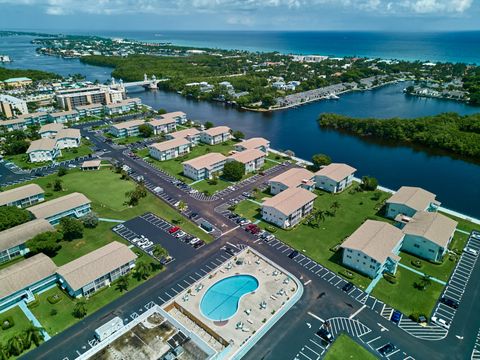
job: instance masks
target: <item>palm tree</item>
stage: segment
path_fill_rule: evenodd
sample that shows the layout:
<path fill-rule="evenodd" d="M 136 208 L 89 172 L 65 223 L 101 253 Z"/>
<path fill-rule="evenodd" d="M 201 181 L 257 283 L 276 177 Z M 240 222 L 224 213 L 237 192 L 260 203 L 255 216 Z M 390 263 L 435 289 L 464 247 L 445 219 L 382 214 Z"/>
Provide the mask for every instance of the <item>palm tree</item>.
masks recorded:
<path fill-rule="evenodd" d="M 0 343 L 0 360 L 8 360 L 8 359 L 10 356 L 8 350 L 6 346 Z"/>
<path fill-rule="evenodd" d="M 325 215 L 326 217 L 325 211 L 321 210 L 317 210 L 314 215 L 317 225 L 321 222 L 325 221 Z"/>
<path fill-rule="evenodd" d="M 153 249 L 152 253 L 157 259 L 161 259 L 162 257 L 166 257 L 169 255 L 167 250 L 165 248 L 158 244 L 155 244 Z"/>
<path fill-rule="evenodd" d="M 17 334 L 12 337 L 8 340 L 7 345 L 8 351 L 10 355 L 18 356 L 22 353 L 25 348 L 24 345 L 24 341 L 21 335 Z"/>
<path fill-rule="evenodd" d="M 30 348 L 31 344 L 35 344 L 35 346 L 39 346 L 40 344 L 44 339 L 42 328 L 38 327 L 37 327 L 32 324 L 32 325 L 27 328 L 24 330 L 25 348 Z"/>
<path fill-rule="evenodd" d="M 421 278 L 421 284 L 424 291 L 428 286 L 430 286 L 432 282 L 430 275 L 424 274 Z"/>
<path fill-rule="evenodd" d="M 129 278 L 128 273 L 127 275 L 121 276 L 118 280 L 115 288 L 121 292 L 126 291 L 128 291 L 129 283 Z"/>
<path fill-rule="evenodd" d="M 180 202 L 179 200 L 178 207 L 179 211 L 181 212 L 185 211 L 188 207 L 188 206 L 185 202 L 181 200 Z"/>
<path fill-rule="evenodd" d="M 150 271 L 151 270 L 149 265 L 147 263 L 143 262 L 138 262 L 140 263 L 137 263 L 135 268 L 135 272 L 138 278 L 141 279 L 145 280 L 149 275 Z"/>
<path fill-rule="evenodd" d="M 334 201 L 331 205 L 330 208 L 333 212 L 334 216 L 335 215 L 337 210 L 340 208 L 340 203 L 339 205 L 338 201 Z"/>

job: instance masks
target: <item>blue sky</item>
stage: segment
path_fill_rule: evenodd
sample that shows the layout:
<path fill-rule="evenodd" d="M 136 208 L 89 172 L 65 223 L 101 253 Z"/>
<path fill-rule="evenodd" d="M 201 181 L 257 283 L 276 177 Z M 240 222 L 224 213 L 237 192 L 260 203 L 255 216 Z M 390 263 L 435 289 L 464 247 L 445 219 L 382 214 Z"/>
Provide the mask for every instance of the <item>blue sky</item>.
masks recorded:
<path fill-rule="evenodd" d="M 189 0 L 0 0 L 0 29 L 77 30 L 267 30 L 337 30 L 424 31 L 435 30 L 448 31 L 480 29 L 480 0 Z"/>

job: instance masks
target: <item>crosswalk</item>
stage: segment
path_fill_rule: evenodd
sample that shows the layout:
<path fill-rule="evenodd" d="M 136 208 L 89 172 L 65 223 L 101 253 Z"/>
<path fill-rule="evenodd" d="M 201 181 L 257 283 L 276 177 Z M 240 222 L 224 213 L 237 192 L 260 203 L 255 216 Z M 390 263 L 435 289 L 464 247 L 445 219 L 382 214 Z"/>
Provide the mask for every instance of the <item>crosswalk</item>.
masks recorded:
<path fill-rule="evenodd" d="M 473 350 L 471 355 L 471 359 L 474 360 L 480 360 L 480 328 L 477 334 Z"/>

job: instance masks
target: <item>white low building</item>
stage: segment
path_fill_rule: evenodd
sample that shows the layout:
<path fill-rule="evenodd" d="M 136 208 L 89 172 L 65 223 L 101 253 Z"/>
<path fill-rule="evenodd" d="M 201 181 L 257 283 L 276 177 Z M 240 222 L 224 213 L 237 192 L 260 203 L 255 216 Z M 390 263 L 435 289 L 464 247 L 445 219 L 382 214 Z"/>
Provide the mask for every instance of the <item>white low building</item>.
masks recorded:
<path fill-rule="evenodd" d="M 247 150 L 240 152 L 235 153 L 227 158 L 227 162 L 232 161 L 237 161 L 243 164 L 245 168 L 245 173 L 249 173 L 258 170 L 262 168 L 264 164 L 266 155 L 263 151 L 255 149 L 250 149 L 252 150 Z"/>
<path fill-rule="evenodd" d="M 279 193 L 289 188 L 295 188 L 300 187 L 310 191 L 314 190 L 315 183 L 313 179 L 315 174 L 303 168 L 292 168 L 281 174 L 269 180 L 270 193 L 274 195 Z"/>
<path fill-rule="evenodd" d="M 53 139 L 47 138 L 43 138 L 41 139 L 32 141 L 27 151 L 31 163 L 40 162 L 52 161 L 56 158 L 61 155 L 61 150 L 57 146 L 57 141 Z"/>
<path fill-rule="evenodd" d="M 160 161 L 163 161 L 176 158 L 184 155 L 189 153 L 191 148 L 191 144 L 188 140 L 181 138 L 169 140 L 159 143 L 152 144 L 148 147 L 150 156 Z"/>
<path fill-rule="evenodd" d="M 65 129 L 59 130 L 55 137 L 56 143 L 57 141 L 57 146 L 59 149 L 72 148 L 76 148 L 80 146 L 81 140 L 81 134 L 79 129 L 75 129 L 69 128 L 70 129 Z"/>
<path fill-rule="evenodd" d="M 184 124 L 188 121 L 187 116 L 184 112 L 178 111 L 174 112 L 173 112 L 162 114 L 161 117 L 162 118 L 164 119 L 175 120 L 176 123 L 180 125 Z"/>
<path fill-rule="evenodd" d="M 317 188 L 333 193 L 337 193 L 342 191 L 351 185 L 354 178 L 354 174 L 356 169 L 346 164 L 340 163 L 332 163 L 324 167 L 315 173 L 315 183 Z"/>
<path fill-rule="evenodd" d="M 269 153 L 270 145 L 270 141 L 264 138 L 260 137 L 254 137 L 256 138 L 251 138 L 243 141 L 237 144 L 235 144 L 235 150 L 238 151 L 242 151 L 254 149 L 260 150 L 266 153 L 267 154 Z"/>
<path fill-rule="evenodd" d="M 201 132 L 200 137 L 200 141 L 207 144 L 212 145 L 218 144 L 222 143 L 231 139 L 231 129 L 226 126 L 217 126 Z"/>
<path fill-rule="evenodd" d="M 60 130 L 64 129 L 64 125 L 60 123 L 50 123 L 42 126 L 40 128 L 38 132 L 42 139 L 43 138 L 55 138 L 55 137 Z"/>
<path fill-rule="evenodd" d="M 169 133 L 175 131 L 177 123 L 176 123 L 175 119 L 169 118 L 157 118 L 157 119 L 150 120 L 152 121 L 145 123 L 152 128 L 154 134 L 157 135 Z"/>
<path fill-rule="evenodd" d="M 283 228 L 289 228 L 294 226 L 313 210 L 313 204 L 317 195 L 307 190 L 300 188 L 289 188 L 271 198 L 265 200 L 262 206 L 262 219 Z"/>
<path fill-rule="evenodd" d="M 169 139 L 182 138 L 186 139 L 194 146 L 198 145 L 200 141 L 200 131 L 194 128 L 189 128 L 187 129 L 186 129 L 167 134 L 165 136 L 166 139 Z"/>
<path fill-rule="evenodd" d="M 402 186 L 399 190 L 386 201 L 386 216 L 390 218 L 394 219 L 399 215 L 403 215 L 409 217 L 413 217 L 417 211 L 436 211 L 440 205 L 440 202 L 436 201 L 436 195 L 419 187 Z"/>
<path fill-rule="evenodd" d="M 212 178 L 215 174 L 219 174 L 222 172 L 227 159 L 225 156 L 219 153 L 208 153 L 208 154 L 200 156 L 196 158 L 186 161 L 182 163 L 183 167 L 183 172 L 184 176 L 188 177 L 194 180 L 208 179 Z"/>

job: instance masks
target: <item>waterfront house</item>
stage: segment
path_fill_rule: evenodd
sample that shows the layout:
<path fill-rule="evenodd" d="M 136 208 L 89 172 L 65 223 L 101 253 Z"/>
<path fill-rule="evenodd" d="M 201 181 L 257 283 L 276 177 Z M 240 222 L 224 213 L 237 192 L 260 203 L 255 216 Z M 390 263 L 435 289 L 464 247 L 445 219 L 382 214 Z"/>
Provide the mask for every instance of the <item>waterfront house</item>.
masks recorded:
<path fill-rule="evenodd" d="M 303 168 L 292 168 L 283 173 L 280 174 L 273 178 L 269 180 L 270 192 L 273 196 L 289 188 L 295 188 L 300 187 L 310 191 L 314 190 L 315 183 L 313 179 L 315 174 Z"/>
<path fill-rule="evenodd" d="M 313 205 L 314 201 L 317 196 L 311 192 L 302 188 L 293 187 L 285 190 L 270 198 L 265 200 L 261 208 L 262 219 L 285 229 L 295 226 L 297 224 L 307 215 L 313 210 Z"/>
<path fill-rule="evenodd" d="M 118 138 L 121 138 L 133 136 L 138 136 L 139 134 L 139 126 L 145 123 L 144 120 L 131 120 L 124 122 L 118 123 L 111 125 L 109 132 L 113 135 Z"/>
<path fill-rule="evenodd" d="M 186 123 L 188 120 L 187 121 L 187 116 L 184 112 L 178 111 L 174 112 L 171 112 L 160 115 L 160 117 L 164 119 L 175 120 L 176 124 L 177 124 L 181 125 Z"/>
<path fill-rule="evenodd" d="M 56 272 L 57 268 L 53 261 L 47 256 L 40 252 L 39 254 L 11 265 L 0 270 L 0 311 L 6 309 L 11 306 L 16 304 L 22 300 L 28 303 L 35 300 L 35 294 L 50 287 L 56 283 L 57 279 Z"/>
<path fill-rule="evenodd" d="M 29 240 L 37 235 L 45 232 L 54 231 L 53 227 L 49 222 L 44 219 L 37 219 L 30 221 L 5 230 L 0 233 L 0 264 L 10 260 L 18 256 L 24 255 L 29 251 L 25 244 Z"/>
<path fill-rule="evenodd" d="M 186 129 L 167 134 L 165 135 L 166 139 L 184 138 L 188 140 L 192 145 L 193 146 L 197 146 L 200 141 L 200 131 L 194 128 L 189 128 L 187 129 Z"/>
<path fill-rule="evenodd" d="M 0 121 L 0 129 L 4 131 L 8 131 L 8 132 L 16 130 L 22 130 L 20 131 L 27 130 L 26 120 L 22 119 L 16 118 L 18 119 L 12 119 L 8 120 Z"/>
<path fill-rule="evenodd" d="M 38 133 L 39 134 L 41 138 L 55 138 L 55 137 L 60 130 L 64 129 L 64 125 L 60 123 L 47 123 L 49 124 L 42 125 L 39 130 Z"/>
<path fill-rule="evenodd" d="M 226 126 L 217 126 L 201 132 L 200 137 L 200 141 L 210 145 L 214 145 L 222 143 L 231 139 L 231 129 Z"/>
<path fill-rule="evenodd" d="M 57 146 L 59 149 L 72 148 L 76 148 L 80 146 L 81 140 L 81 133 L 79 129 L 76 129 L 70 128 L 68 129 L 63 129 L 59 130 L 55 137 L 56 143 L 57 141 Z"/>
<path fill-rule="evenodd" d="M 153 132 L 155 135 L 159 135 L 169 133 L 176 130 L 176 126 L 177 124 L 175 119 L 171 118 L 158 118 L 156 119 L 150 120 L 152 121 L 145 123 L 152 128 Z"/>
<path fill-rule="evenodd" d="M 441 261 L 448 250 L 448 247 L 454 235 L 455 230 L 458 223 L 446 216 L 437 212 L 418 211 L 412 217 L 400 222 L 400 225 L 405 236 L 403 241 L 402 250 L 430 261 Z"/>
<path fill-rule="evenodd" d="M 396 227 L 386 222 L 371 220 L 367 220 L 342 243 L 341 248 L 343 249 L 342 260 L 343 265 L 367 276 L 373 279 L 377 276 L 386 272 L 391 274 L 395 274 L 400 257 L 398 256 L 404 236 L 403 232 Z"/>
<path fill-rule="evenodd" d="M 104 106 L 101 104 L 89 104 L 87 105 L 80 105 L 75 107 L 75 109 L 78 113 L 80 118 L 81 117 L 98 116 L 103 114 L 104 112 Z"/>
<path fill-rule="evenodd" d="M 27 209 L 38 219 L 46 219 L 53 225 L 57 225 L 61 218 L 69 216 L 79 219 L 91 211 L 90 205 L 91 201 L 83 194 L 76 192 L 70 194 L 48 201 L 33 206 Z"/>
<path fill-rule="evenodd" d="M 127 245 L 114 241 L 106 245 L 66 264 L 58 268 L 58 280 L 61 286 L 73 297 L 89 296 L 100 289 L 109 285 L 118 278 L 127 274 L 134 268 L 137 256 Z"/>
<path fill-rule="evenodd" d="M 44 138 L 36 140 L 31 142 L 29 147 L 26 152 L 28 155 L 31 163 L 39 162 L 52 161 L 59 156 L 61 156 L 61 150 L 57 146 L 56 140 L 48 138 Z"/>
<path fill-rule="evenodd" d="M 79 120 L 79 115 L 78 111 L 74 110 L 68 110 L 70 111 L 53 112 L 48 114 L 49 120 L 55 123 L 75 122 Z"/>
<path fill-rule="evenodd" d="M 235 144 L 235 150 L 238 151 L 242 151 L 254 149 L 260 150 L 268 154 L 270 147 L 270 141 L 264 138 L 260 137 L 254 137 L 256 138 L 251 138 L 243 141 L 237 144 Z"/>
<path fill-rule="evenodd" d="M 183 172 L 184 176 L 188 177 L 194 180 L 208 179 L 212 178 L 214 174 L 218 174 L 222 172 L 227 158 L 223 155 L 219 153 L 209 153 L 190 160 L 186 161 L 182 163 L 183 167 Z"/>
<path fill-rule="evenodd" d="M 399 215 L 403 215 L 407 217 L 412 217 L 418 211 L 436 211 L 440 205 L 440 202 L 436 201 L 436 195 L 421 188 L 417 187 L 402 186 L 401 188 L 386 201 L 386 216 L 394 220 Z"/>
<path fill-rule="evenodd" d="M 325 166 L 315 173 L 314 179 L 317 188 L 333 193 L 337 193 L 342 191 L 351 185 L 353 180 L 356 169 L 346 164 L 340 163 L 333 163 Z"/>
<path fill-rule="evenodd" d="M 105 105 L 104 109 L 106 114 L 111 115 L 118 115 L 123 114 L 135 109 L 140 105 L 141 105 L 141 99 L 137 98 L 127 98 L 127 99 Z"/>
<path fill-rule="evenodd" d="M 163 142 L 152 144 L 148 146 L 150 156 L 160 161 L 163 161 L 179 157 L 189 153 L 191 148 L 191 144 L 187 139 L 181 138 L 169 140 Z"/>
<path fill-rule="evenodd" d="M 44 191 L 39 185 L 35 184 L 29 184 L 22 186 L 1 192 L 0 193 L 0 206 L 6 206 L 27 207 L 32 205 L 36 203 L 44 201 Z"/>
<path fill-rule="evenodd" d="M 249 173 L 258 170 L 262 168 L 264 164 L 266 155 L 263 151 L 256 149 L 252 149 L 239 152 L 232 155 L 227 158 L 227 162 L 232 161 L 237 161 L 243 164 L 245 168 L 245 173 Z"/>
<path fill-rule="evenodd" d="M 87 160 L 82 163 L 81 168 L 83 171 L 98 170 L 100 170 L 99 169 L 101 165 L 101 160 Z"/>

